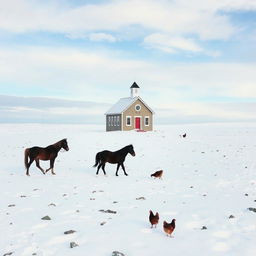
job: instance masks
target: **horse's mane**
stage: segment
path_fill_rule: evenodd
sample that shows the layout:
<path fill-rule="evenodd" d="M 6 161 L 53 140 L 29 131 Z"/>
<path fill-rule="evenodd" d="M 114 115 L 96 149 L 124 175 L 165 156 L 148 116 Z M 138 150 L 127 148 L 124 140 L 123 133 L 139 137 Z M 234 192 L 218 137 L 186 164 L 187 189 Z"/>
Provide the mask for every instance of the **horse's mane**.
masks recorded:
<path fill-rule="evenodd" d="M 54 146 L 57 145 L 58 145 L 64 141 L 67 141 L 67 139 L 65 138 L 53 144 Z"/>

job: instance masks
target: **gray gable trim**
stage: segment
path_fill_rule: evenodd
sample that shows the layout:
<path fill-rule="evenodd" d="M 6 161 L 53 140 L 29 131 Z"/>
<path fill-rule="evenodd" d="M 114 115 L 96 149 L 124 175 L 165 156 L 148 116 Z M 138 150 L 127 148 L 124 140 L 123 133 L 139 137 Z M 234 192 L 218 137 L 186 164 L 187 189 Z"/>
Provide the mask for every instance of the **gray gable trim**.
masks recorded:
<path fill-rule="evenodd" d="M 149 111 L 153 114 L 155 114 L 155 112 L 143 101 L 140 97 L 136 97 L 145 105 L 146 109 L 147 107 Z"/>

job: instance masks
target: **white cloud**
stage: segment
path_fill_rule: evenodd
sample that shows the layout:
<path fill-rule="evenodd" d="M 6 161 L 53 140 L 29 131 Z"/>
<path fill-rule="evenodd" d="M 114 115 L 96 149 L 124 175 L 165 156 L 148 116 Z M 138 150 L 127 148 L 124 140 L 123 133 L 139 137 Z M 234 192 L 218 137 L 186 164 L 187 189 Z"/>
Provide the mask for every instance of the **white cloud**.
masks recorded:
<path fill-rule="evenodd" d="M 213 0 L 209 1 L 195 0 L 188 1 L 180 0 L 175 1 L 157 0 L 136 0 L 110 1 L 97 4 L 90 4 L 73 7 L 53 3 L 38 1 L 13 0 L 2 1 L 0 5 L 0 29 L 16 33 L 21 33 L 31 31 L 46 31 L 63 33 L 68 34 L 86 32 L 111 31 L 118 31 L 120 34 L 124 28 L 134 25 L 138 25 L 143 28 L 175 35 L 194 34 L 203 39 L 227 39 L 235 33 L 236 29 L 231 23 L 227 15 L 221 14 L 217 11 L 226 10 L 241 10 L 256 9 L 256 4 L 248 0 L 227 0 L 221 1 Z"/>
<path fill-rule="evenodd" d="M 98 41 L 98 42 L 102 41 L 115 42 L 117 41 L 115 37 L 109 34 L 103 33 L 92 33 L 89 35 L 89 39 L 92 41 Z"/>
<path fill-rule="evenodd" d="M 174 37 L 164 34 L 159 34 L 155 33 L 146 37 L 144 40 L 144 43 L 147 47 L 159 49 L 170 53 L 174 53 L 178 50 L 195 52 L 201 52 L 202 50 L 192 39 L 188 39 L 180 37 Z"/>
<path fill-rule="evenodd" d="M 109 42 L 113 43 L 117 41 L 117 38 L 110 34 L 104 33 L 90 33 L 78 32 L 74 32 L 70 34 L 65 35 L 69 38 L 74 39 L 88 39 L 92 41 L 99 42 Z"/>
<path fill-rule="evenodd" d="M 241 33 L 243 28 L 235 26 L 230 18 L 230 12 L 244 10 L 256 10 L 256 6 L 255 1 L 247 0 L 212 0 L 208 1 L 202 0 L 193 0 L 189 1 L 181 0 L 172 1 L 164 0 L 126 0 L 118 1 L 114 0 L 94 4 L 90 3 L 73 6 L 64 1 L 14 0 L 9 0 L 0 2 L 0 30 L 12 33 L 25 33 L 39 31 L 43 31 L 63 34 L 71 38 L 82 38 L 94 41 L 115 43 L 120 40 L 131 40 L 135 38 L 145 42 L 143 45 L 149 46 L 163 51 L 172 53 L 177 51 L 177 49 L 204 54 L 215 57 L 220 55 L 220 51 L 212 50 L 202 49 L 202 44 L 206 40 L 229 40 L 235 35 Z M 136 30 L 140 27 L 140 33 Z M 163 42 L 165 38 L 169 42 Z"/>
<path fill-rule="evenodd" d="M 67 48 L 49 48 L 35 47 L 33 48 L 21 48 L 16 50 L 4 49 L 0 51 L 0 62 L 2 68 L 0 70 L 0 85 L 6 85 L 13 86 L 20 91 L 33 90 L 44 96 L 58 95 L 64 97 L 75 98 L 87 100 L 106 102 L 113 102 L 122 97 L 129 96 L 129 86 L 135 80 L 142 86 L 142 93 L 152 101 L 157 107 L 172 101 L 181 101 L 232 97 L 237 99 L 242 98 L 256 99 L 256 79 L 255 74 L 256 64 L 251 63 L 156 63 L 146 61 L 123 59 L 122 53 L 119 54 L 111 52 L 104 52 L 82 51 L 77 49 Z"/>

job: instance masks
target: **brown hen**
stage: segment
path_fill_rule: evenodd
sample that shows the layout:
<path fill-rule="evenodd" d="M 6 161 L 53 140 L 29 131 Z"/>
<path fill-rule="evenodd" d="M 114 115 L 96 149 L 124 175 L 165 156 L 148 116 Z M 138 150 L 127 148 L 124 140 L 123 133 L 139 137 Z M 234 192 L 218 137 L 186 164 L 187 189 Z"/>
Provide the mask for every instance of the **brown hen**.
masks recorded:
<path fill-rule="evenodd" d="M 167 235 L 168 236 L 172 234 L 175 228 L 175 221 L 177 220 L 173 219 L 171 223 L 167 223 L 165 220 L 163 223 L 163 227 L 164 231 Z"/>
<path fill-rule="evenodd" d="M 155 216 L 151 210 L 150 211 L 149 220 L 151 224 L 151 227 L 152 229 L 154 224 L 156 229 L 156 225 L 157 225 L 159 220 L 159 216 L 158 212 L 156 212 Z"/>

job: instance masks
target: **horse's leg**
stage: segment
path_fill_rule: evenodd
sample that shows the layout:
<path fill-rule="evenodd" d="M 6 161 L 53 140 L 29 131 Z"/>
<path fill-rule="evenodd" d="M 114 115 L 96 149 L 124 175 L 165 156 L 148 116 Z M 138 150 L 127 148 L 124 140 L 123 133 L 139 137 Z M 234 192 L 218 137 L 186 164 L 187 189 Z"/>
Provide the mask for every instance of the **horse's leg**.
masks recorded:
<path fill-rule="evenodd" d="M 106 175 L 105 168 L 105 164 L 107 163 L 103 163 L 102 165 L 102 169 L 104 173 L 104 175 Z"/>
<path fill-rule="evenodd" d="M 102 166 L 102 163 L 100 163 L 97 168 L 96 176 L 97 175 L 98 175 L 100 167 Z"/>
<path fill-rule="evenodd" d="M 50 160 L 50 164 L 52 175 L 56 175 L 56 173 L 54 171 L 54 166 L 55 158 L 54 158 Z"/>
<path fill-rule="evenodd" d="M 50 169 L 51 171 L 51 166 L 50 168 L 46 169 L 45 173 L 47 173 Z"/>
<path fill-rule="evenodd" d="M 26 175 L 29 176 L 30 176 L 29 171 L 29 169 L 34 160 L 35 159 L 30 158 L 30 160 L 27 166 L 27 168 Z"/>
<path fill-rule="evenodd" d="M 125 170 L 124 164 L 122 162 L 121 165 L 125 175 L 128 176 L 128 175 Z"/>
<path fill-rule="evenodd" d="M 120 163 L 117 164 L 116 176 L 118 176 L 118 172 L 120 165 Z"/>
<path fill-rule="evenodd" d="M 36 163 L 36 166 L 41 170 L 44 175 L 45 173 L 45 172 L 41 167 L 39 164 L 39 159 L 35 159 Z"/>

